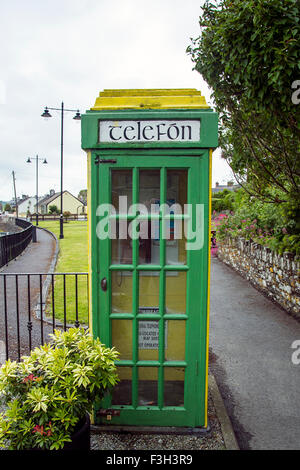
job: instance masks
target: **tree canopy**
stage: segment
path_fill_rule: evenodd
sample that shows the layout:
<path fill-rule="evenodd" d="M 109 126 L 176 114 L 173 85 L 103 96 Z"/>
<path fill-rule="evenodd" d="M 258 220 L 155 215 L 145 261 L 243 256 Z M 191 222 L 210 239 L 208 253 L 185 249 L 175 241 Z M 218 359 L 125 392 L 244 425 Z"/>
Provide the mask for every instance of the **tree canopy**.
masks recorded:
<path fill-rule="evenodd" d="M 190 55 L 197 71 L 201 74 L 211 88 L 216 109 L 220 114 L 220 126 L 219 133 L 222 155 L 230 165 L 238 182 L 250 193 L 265 201 L 278 203 L 287 202 L 295 206 L 299 200 L 300 160 L 300 104 L 296 104 L 298 100 L 292 99 L 300 85 L 300 49 L 299 44 L 300 22 L 300 0 L 222 0 L 220 1 L 207 1 L 202 8 L 202 14 L 199 20 L 201 33 L 198 38 L 192 39 L 187 51 Z"/>
<path fill-rule="evenodd" d="M 59 210 L 57 206 L 55 205 L 50 205 L 49 210 L 49 214 L 59 214 Z"/>
<path fill-rule="evenodd" d="M 79 191 L 78 195 L 78 199 L 79 199 L 86 203 L 87 201 L 87 189 L 83 189 Z"/>

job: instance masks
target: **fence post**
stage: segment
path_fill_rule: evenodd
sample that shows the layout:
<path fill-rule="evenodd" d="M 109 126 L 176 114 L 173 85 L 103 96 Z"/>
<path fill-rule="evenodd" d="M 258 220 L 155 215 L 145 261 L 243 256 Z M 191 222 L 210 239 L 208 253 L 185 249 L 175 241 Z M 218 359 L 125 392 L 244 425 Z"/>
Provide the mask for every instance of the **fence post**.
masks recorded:
<path fill-rule="evenodd" d="M 36 226 L 32 226 L 32 239 L 33 243 L 37 242 L 36 231 Z"/>

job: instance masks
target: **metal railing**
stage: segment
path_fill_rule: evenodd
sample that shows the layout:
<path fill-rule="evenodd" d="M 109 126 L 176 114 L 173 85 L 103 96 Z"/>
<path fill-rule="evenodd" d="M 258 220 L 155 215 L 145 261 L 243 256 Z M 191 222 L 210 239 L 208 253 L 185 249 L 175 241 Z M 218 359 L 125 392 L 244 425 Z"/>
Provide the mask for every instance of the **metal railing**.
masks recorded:
<path fill-rule="evenodd" d="M 23 228 L 23 230 L 19 232 L 14 233 L 10 233 L 0 237 L 0 268 L 5 265 L 10 261 L 20 255 L 32 240 L 35 241 L 36 233 L 36 228 L 30 223 L 24 220 L 20 219 L 15 219 L 15 224 Z"/>
<path fill-rule="evenodd" d="M 32 349 L 50 340 L 48 335 L 56 329 L 61 329 L 65 331 L 72 326 L 78 327 L 80 326 L 87 327 L 89 323 L 89 306 L 88 273 L 0 273 L 0 342 L 4 351 L 4 359 L 20 360 L 21 356 L 29 354 Z"/>
<path fill-rule="evenodd" d="M 72 221 L 76 220 L 81 221 L 86 221 L 87 219 L 87 214 L 70 214 L 70 215 L 66 217 L 65 215 L 63 218 L 64 222 Z M 39 212 L 38 217 L 39 221 L 43 221 L 60 220 L 60 216 L 58 213 L 57 215 L 53 214 L 49 215 L 50 214 L 40 214 Z M 31 214 L 29 217 L 31 222 L 36 220 L 36 214 Z"/>

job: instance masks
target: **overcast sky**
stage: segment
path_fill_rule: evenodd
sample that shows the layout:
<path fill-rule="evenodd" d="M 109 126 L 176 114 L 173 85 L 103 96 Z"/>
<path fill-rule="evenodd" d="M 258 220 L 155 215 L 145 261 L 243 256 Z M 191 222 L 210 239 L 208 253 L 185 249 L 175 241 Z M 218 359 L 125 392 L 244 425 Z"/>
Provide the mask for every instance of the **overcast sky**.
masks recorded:
<path fill-rule="evenodd" d="M 197 37 L 199 33 L 198 19 L 202 0 L 31 0 L 11 0 L 1 3 L 0 12 L 1 67 L 0 78 L 0 200 L 10 200 L 13 196 L 12 171 L 16 173 L 17 196 L 24 194 L 35 195 L 35 165 L 26 163 L 27 158 L 37 156 L 47 159 L 48 165 L 39 164 L 39 195 L 46 194 L 51 188 L 60 192 L 60 113 L 55 111 L 51 113 L 53 117 L 46 122 L 41 116 L 45 105 L 59 108 L 63 100 L 66 108 L 78 109 L 83 112 L 91 107 L 100 91 L 106 88 L 198 88 L 210 103 L 210 92 L 202 78 L 193 68 L 193 63 L 185 51 L 192 37 Z M 86 188 L 86 155 L 80 145 L 80 125 L 73 121 L 73 113 L 65 113 L 64 141 L 64 187 L 77 196 L 80 189 Z M 218 149 L 213 156 L 213 186 L 216 181 L 225 182 L 232 177 L 230 169 L 220 158 Z"/>

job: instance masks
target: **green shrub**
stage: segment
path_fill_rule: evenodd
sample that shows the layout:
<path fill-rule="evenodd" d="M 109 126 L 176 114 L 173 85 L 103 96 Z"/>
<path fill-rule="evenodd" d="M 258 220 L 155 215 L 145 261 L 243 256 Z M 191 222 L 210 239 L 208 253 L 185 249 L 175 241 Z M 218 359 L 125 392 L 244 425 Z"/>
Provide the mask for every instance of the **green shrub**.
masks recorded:
<path fill-rule="evenodd" d="M 57 206 L 55 205 L 51 205 L 49 208 L 49 214 L 59 214 L 59 210 Z"/>
<path fill-rule="evenodd" d="M 284 203 L 267 203 L 250 196 L 243 190 L 241 189 L 234 193 L 232 203 L 233 211 L 229 214 L 220 214 L 218 218 L 213 220 L 217 230 L 217 240 L 222 240 L 229 236 L 232 237 L 243 237 L 254 241 L 262 245 L 266 246 L 280 254 L 286 251 L 288 251 L 300 256 L 300 215 L 299 206 L 294 199 L 289 199 Z M 273 190 L 274 201 L 284 197 L 277 191 Z"/>
<path fill-rule="evenodd" d="M 225 211 L 229 211 L 233 210 L 233 204 L 235 197 L 234 191 L 231 191 L 227 189 L 224 189 L 224 190 L 214 194 L 213 193 L 211 201 L 212 203 L 212 211 L 220 212 Z"/>
<path fill-rule="evenodd" d="M 71 214 L 72 215 L 70 211 L 64 211 L 63 214 L 63 218 L 65 223 L 67 223 L 69 218 L 70 218 Z"/>
<path fill-rule="evenodd" d="M 95 400 L 101 400 L 105 392 L 115 385 L 118 380 L 115 363 L 118 358 L 118 352 L 105 346 L 83 329 L 72 328 L 65 332 L 56 331 L 51 337 L 53 341 L 33 350 L 29 356 L 25 356 L 20 363 L 8 361 L 0 368 L 0 393 L 7 408 L 0 416 L 0 447 L 14 450 L 29 449 L 36 447 L 46 450 L 60 449 L 68 442 L 76 424 L 84 417 L 86 413 L 91 413 Z"/>

